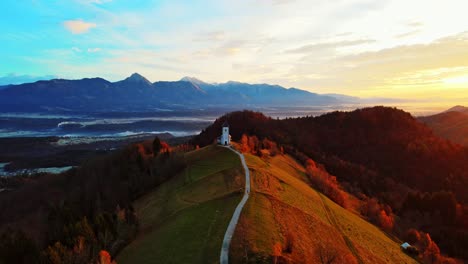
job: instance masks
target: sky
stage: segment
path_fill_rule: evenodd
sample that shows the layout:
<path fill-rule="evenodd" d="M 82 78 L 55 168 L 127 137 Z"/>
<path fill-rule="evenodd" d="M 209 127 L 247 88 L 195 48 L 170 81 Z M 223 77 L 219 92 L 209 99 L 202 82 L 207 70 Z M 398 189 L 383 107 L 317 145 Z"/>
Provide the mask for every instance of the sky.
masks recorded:
<path fill-rule="evenodd" d="M 468 0 L 303 0 L 230 0 L 172 1 L 74 0 L 1 0 L 0 5 L 0 77 L 55 77 L 73 79 L 99 76 L 114 82 L 137 72 L 154 82 L 160 80 L 178 80 L 187 75 L 209 82 L 224 82 L 231 80 L 253 83 L 267 83 L 299 88 L 319 93 L 337 93 L 363 97 L 388 97 L 439 102 L 468 103 Z"/>

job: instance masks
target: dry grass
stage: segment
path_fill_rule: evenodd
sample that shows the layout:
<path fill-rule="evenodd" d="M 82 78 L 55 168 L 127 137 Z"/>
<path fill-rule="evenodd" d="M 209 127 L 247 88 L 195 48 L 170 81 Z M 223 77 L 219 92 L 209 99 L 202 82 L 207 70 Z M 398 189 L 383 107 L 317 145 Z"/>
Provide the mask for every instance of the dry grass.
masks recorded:
<path fill-rule="evenodd" d="M 289 156 L 280 156 L 261 158 L 249 154 L 245 154 L 247 162 L 251 172 L 252 188 L 251 196 L 242 214 L 233 239 L 230 258 L 234 263 L 255 262 L 268 262 L 273 261 L 272 251 L 275 244 L 279 242 L 283 248 L 279 261 L 298 263 L 320 263 L 320 257 L 336 256 L 334 263 L 357 263 L 361 261 L 365 263 L 415 263 L 415 261 L 400 251 L 398 243 L 391 241 L 382 231 L 358 216 L 337 205 L 326 197 L 322 200 L 319 193 L 307 184 L 304 168 Z"/>

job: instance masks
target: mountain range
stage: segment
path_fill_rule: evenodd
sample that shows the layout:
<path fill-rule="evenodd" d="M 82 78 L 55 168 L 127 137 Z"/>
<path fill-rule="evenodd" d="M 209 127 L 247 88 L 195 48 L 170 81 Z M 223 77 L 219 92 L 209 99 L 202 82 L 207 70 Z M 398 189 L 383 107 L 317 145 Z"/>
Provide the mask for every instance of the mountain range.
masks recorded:
<path fill-rule="evenodd" d="M 284 106 L 327 105 L 344 103 L 348 97 L 340 95 L 323 95 L 294 88 L 285 88 L 279 85 L 259 84 L 251 84 L 231 81 L 224 83 L 207 83 L 192 77 L 185 77 L 178 81 L 158 81 L 153 83 L 137 73 L 121 81 L 111 82 L 101 78 L 88 78 L 77 80 L 56 79 L 23 84 L 2 86 L 0 90 L 0 111 L 33 111 L 56 110 L 91 111 L 152 110 L 160 108 L 177 109 L 181 108 L 220 107 L 227 108 L 257 106 L 261 107 L 276 106 Z"/>

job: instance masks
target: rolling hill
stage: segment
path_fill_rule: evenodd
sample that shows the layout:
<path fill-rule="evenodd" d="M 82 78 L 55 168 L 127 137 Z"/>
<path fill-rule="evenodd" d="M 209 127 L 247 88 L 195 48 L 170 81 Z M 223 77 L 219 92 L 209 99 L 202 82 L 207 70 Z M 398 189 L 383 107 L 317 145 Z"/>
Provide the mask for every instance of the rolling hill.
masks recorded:
<path fill-rule="evenodd" d="M 231 244 L 230 263 L 271 263 L 275 256 L 271 249 L 279 242 L 284 248 L 286 238 L 294 240 L 287 252 L 282 249 L 280 260 L 296 262 L 316 263 L 323 254 L 336 254 L 339 260 L 349 263 L 416 263 L 413 259 L 403 253 L 399 248 L 399 241 L 393 241 L 378 228 L 339 206 L 312 188 L 304 175 L 304 168 L 288 155 L 281 155 L 271 158 L 260 158 L 246 153 L 246 160 L 251 172 L 253 188 L 249 199 L 242 213 Z M 236 205 L 240 200 L 244 177 L 238 157 L 233 153 L 223 148 L 211 145 L 186 154 L 187 170 L 162 185 L 149 194 L 136 201 L 136 210 L 141 219 L 141 231 L 137 238 L 118 255 L 117 263 L 147 263 L 157 260 L 161 263 L 218 263 L 222 238 Z"/>
<path fill-rule="evenodd" d="M 418 120 L 422 122 L 431 128 L 434 132 L 434 133 L 443 138 L 445 138 L 453 142 L 466 146 L 468 146 L 468 108 L 461 106 L 456 106 L 446 111 L 435 115 L 419 117 Z"/>
<path fill-rule="evenodd" d="M 208 147 L 186 154 L 187 166 L 186 170 L 135 202 L 135 207 L 140 219 L 140 235 L 118 255 L 117 263 L 152 263 L 156 261 L 160 263 L 216 263 L 219 259 L 219 254 L 224 233 L 234 210 L 241 198 L 245 180 L 239 158 L 232 152 L 224 148 L 213 146 Z"/>
<path fill-rule="evenodd" d="M 303 117 L 278 120 L 267 117 L 259 112 L 245 111 L 233 112 L 219 118 L 199 135 L 192 139 L 192 144 L 202 146 L 210 144 L 219 132 L 223 123 L 228 120 L 233 140 L 241 140 L 244 134 L 257 137 L 252 144 L 261 146 L 264 139 L 272 140 L 303 164 L 309 157 L 319 163 L 344 186 L 347 191 L 363 200 L 376 199 L 386 208 L 390 209 L 399 217 L 395 223 L 398 236 L 403 238 L 408 229 L 414 228 L 429 233 L 445 255 L 468 259 L 466 243 L 468 236 L 468 225 L 466 221 L 468 196 L 464 186 L 468 183 L 468 149 L 439 137 L 429 128 L 408 113 L 398 109 L 381 106 L 354 110 L 350 112 L 334 112 L 315 117 Z"/>
<path fill-rule="evenodd" d="M 12 112 L 17 111 L 83 111 L 141 111 L 152 110 L 156 108 L 179 109 L 199 109 L 201 105 L 205 107 L 215 107 L 234 108 L 250 106 L 301 106 L 313 104 L 318 105 L 338 104 L 343 101 L 332 96 L 322 95 L 294 88 L 287 89 L 278 85 L 258 84 L 250 84 L 230 81 L 222 84 L 210 84 L 193 78 L 185 77 L 178 81 L 160 81 L 152 83 L 138 73 L 134 73 L 126 79 L 113 83 L 101 78 L 88 78 L 77 80 L 56 79 L 16 85 L 3 86 L 0 90 L 0 110 Z"/>
<path fill-rule="evenodd" d="M 467 113 L 468 115 L 468 107 L 463 106 L 459 105 L 455 106 L 445 111 L 446 112 L 458 112 Z"/>

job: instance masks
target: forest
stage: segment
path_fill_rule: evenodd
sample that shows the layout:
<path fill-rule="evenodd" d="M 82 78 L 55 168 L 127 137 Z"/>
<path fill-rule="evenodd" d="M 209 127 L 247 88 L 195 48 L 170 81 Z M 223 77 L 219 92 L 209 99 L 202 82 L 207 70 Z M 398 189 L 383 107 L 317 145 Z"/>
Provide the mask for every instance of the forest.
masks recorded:
<path fill-rule="evenodd" d="M 171 148 L 156 137 L 153 141 L 148 141 L 128 146 L 112 154 L 91 159 L 79 167 L 58 175 L 50 174 L 41 174 L 30 177 L 16 177 L 6 180 L 2 184 L 12 187 L 13 191 L 3 192 L 0 197 L 0 263 L 111 263 L 118 252 L 136 236 L 138 229 L 138 218 L 132 206 L 133 201 L 184 169 L 183 147 Z"/>
<path fill-rule="evenodd" d="M 346 206 L 346 198 L 342 190 L 355 196 L 361 201 L 360 213 L 385 230 L 405 241 L 411 239 L 416 243 L 421 243 L 427 246 L 432 243 L 446 255 L 468 260 L 468 194 L 465 187 L 468 182 L 468 149 L 435 136 L 431 130 L 408 113 L 395 108 L 377 106 L 348 112 L 334 112 L 315 117 L 310 116 L 297 118 L 273 119 L 258 112 L 244 111 L 230 113 L 218 119 L 192 140 L 193 145 L 204 146 L 213 142 L 221 129 L 221 125 L 228 120 L 232 140 L 250 142 L 250 151 L 263 148 L 266 139 L 277 144 L 277 148 L 293 156 L 307 167 L 310 175 L 318 175 L 311 182 L 323 192 L 342 206 Z"/>

